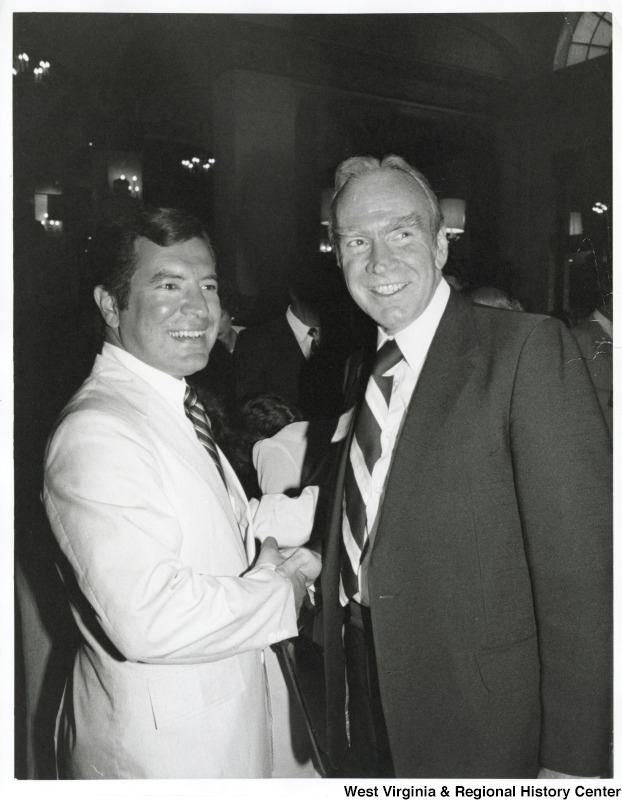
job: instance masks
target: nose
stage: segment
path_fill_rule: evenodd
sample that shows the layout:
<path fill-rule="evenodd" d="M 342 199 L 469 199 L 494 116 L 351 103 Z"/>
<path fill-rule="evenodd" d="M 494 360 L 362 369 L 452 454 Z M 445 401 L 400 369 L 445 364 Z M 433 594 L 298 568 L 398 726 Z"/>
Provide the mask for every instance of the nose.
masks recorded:
<path fill-rule="evenodd" d="M 200 285 L 196 285 L 189 288 L 186 295 L 183 309 L 186 314 L 196 316 L 202 319 L 206 318 L 208 315 L 208 308 L 207 299 Z"/>
<path fill-rule="evenodd" d="M 374 274 L 384 274 L 389 266 L 391 259 L 391 255 L 388 247 L 382 239 L 375 239 L 372 243 L 369 262 L 368 263 L 368 271 L 370 271 Z"/>

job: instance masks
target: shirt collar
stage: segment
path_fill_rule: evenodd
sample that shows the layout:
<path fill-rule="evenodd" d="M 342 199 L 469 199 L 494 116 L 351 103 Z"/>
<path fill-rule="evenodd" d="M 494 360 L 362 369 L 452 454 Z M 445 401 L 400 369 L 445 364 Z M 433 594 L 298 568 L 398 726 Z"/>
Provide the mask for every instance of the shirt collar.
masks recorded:
<path fill-rule="evenodd" d="M 179 411 L 183 411 L 183 403 L 187 384 L 184 378 L 179 380 L 147 364 L 116 345 L 105 342 L 102 348 L 102 357 L 110 359 L 122 365 L 147 383 L 174 408 Z"/>
<path fill-rule="evenodd" d="M 301 321 L 293 312 L 290 305 L 286 313 L 287 320 L 298 342 L 302 342 L 309 334 L 310 327 Z"/>
<path fill-rule="evenodd" d="M 397 343 L 407 363 L 416 373 L 421 368 L 448 302 L 450 294 L 450 287 L 442 277 L 430 302 L 421 314 L 409 325 L 393 337 Z M 377 345 L 378 349 L 389 337 L 379 328 Z"/>

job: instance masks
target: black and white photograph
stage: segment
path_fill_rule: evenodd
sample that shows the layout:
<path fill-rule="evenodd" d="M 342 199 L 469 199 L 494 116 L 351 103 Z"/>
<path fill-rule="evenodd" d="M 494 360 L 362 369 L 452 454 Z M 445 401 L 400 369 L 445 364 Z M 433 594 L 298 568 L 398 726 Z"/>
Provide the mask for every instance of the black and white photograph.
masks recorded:
<path fill-rule="evenodd" d="M 558 6 L 310 5 L 98 4 L 31 6 L 17 2 L 3 11 L 4 41 L 13 51 L 9 90 L 7 259 L 13 263 L 12 328 L 7 325 L 1 404 L 7 422 L 8 521 L 4 632 L 6 718 L 12 763 L 2 764 L 2 785 L 17 796 L 87 796 L 99 790 L 83 781 L 106 781 L 110 794 L 170 791 L 226 796 L 391 797 L 619 797 L 614 753 L 613 392 L 614 43 L 620 22 L 611 3 Z"/>

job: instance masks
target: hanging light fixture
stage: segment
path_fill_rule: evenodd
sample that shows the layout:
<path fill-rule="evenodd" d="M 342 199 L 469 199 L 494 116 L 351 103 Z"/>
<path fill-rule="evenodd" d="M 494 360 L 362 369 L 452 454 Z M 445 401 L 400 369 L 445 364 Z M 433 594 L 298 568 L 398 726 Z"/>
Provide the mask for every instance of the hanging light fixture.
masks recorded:
<path fill-rule="evenodd" d="M 190 173 L 194 175 L 204 174 L 213 167 L 216 162 L 214 158 L 205 159 L 194 156 L 190 159 L 185 159 L 181 161 L 181 165 Z"/>
<path fill-rule="evenodd" d="M 21 74 L 28 75 L 32 72 L 35 82 L 41 82 L 42 78 L 48 75 L 51 65 L 49 61 L 45 60 L 40 60 L 36 66 L 30 67 L 30 56 L 25 52 L 21 52 L 14 57 L 12 70 L 14 77 Z"/>
<path fill-rule="evenodd" d="M 466 202 L 464 199 L 448 198 L 440 199 L 440 207 L 444 225 L 449 241 L 456 241 L 465 231 Z"/>

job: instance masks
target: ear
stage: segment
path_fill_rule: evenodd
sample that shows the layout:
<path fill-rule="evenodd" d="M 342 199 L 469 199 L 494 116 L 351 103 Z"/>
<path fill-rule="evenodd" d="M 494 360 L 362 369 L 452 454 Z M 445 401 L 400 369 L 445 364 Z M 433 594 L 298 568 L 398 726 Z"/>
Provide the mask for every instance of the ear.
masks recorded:
<path fill-rule="evenodd" d="M 441 227 L 437 235 L 436 241 L 435 265 L 438 270 L 442 270 L 447 261 L 448 255 L 448 241 L 445 228 Z"/>
<path fill-rule="evenodd" d="M 101 285 L 97 285 L 94 290 L 94 299 L 107 326 L 114 328 L 119 328 L 119 313 L 116 299 Z"/>

